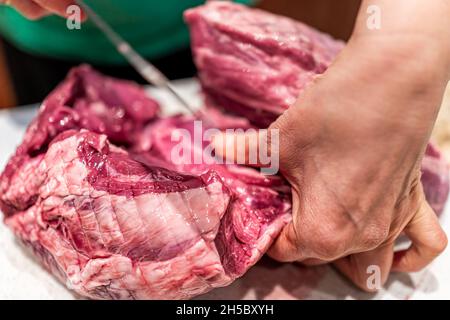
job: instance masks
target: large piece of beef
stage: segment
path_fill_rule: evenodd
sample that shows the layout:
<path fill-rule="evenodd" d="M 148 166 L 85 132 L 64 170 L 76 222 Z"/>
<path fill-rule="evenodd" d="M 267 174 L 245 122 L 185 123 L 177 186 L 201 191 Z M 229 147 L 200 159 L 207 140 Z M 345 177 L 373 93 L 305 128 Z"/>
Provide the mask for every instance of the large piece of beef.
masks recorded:
<path fill-rule="evenodd" d="M 205 5 L 186 11 L 185 18 L 190 27 L 192 50 L 207 104 L 245 117 L 260 127 L 266 127 L 272 122 L 285 110 L 296 101 L 302 91 L 315 77 L 326 70 L 343 47 L 343 43 L 305 25 L 291 19 L 230 2 L 211 1 Z M 438 214 L 442 212 L 449 193 L 449 167 L 436 147 L 430 144 L 422 164 L 422 180 L 429 203 Z"/>
<path fill-rule="evenodd" d="M 8 163 L 0 179 L 0 203 L 7 224 L 21 241 L 29 247 L 48 269 L 69 287 L 81 295 L 92 298 L 117 299 L 165 299 L 188 298 L 228 284 L 241 275 L 260 258 L 290 217 L 289 188 L 281 178 L 267 178 L 252 169 L 220 165 L 176 165 L 171 163 L 170 152 L 173 144 L 170 133 L 178 128 L 192 129 L 194 118 L 178 116 L 166 119 L 156 118 L 158 105 L 136 85 L 102 76 L 85 66 L 73 70 L 67 78 L 43 103 L 37 117 L 28 128 L 22 143 Z M 248 122 L 218 115 L 226 126 L 246 126 Z"/>
<path fill-rule="evenodd" d="M 290 219 L 289 187 L 280 177 L 267 177 L 250 168 L 206 162 L 174 162 L 171 151 L 178 145 L 171 135 L 181 129 L 193 136 L 197 134 L 193 117 L 183 116 L 161 118 L 157 116 L 158 104 L 146 95 L 141 88 L 131 83 L 102 76 L 85 65 L 72 71 L 67 78 L 43 103 L 38 115 L 27 130 L 24 139 L 0 176 L 0 204 L 6 223 L 23 243 L 32 250 L 46 268 L 77 293 L 87 297 L 106 299 L 190 298 L 214 288 L 227 285 L 243 274 L 262 256 L 281 229 Z M 226 3 L 211 3 L 206 6 L 187 12 L 187 18 L 193 29 L 194 52 L 208 98 L 265 126 L 294 101 L 299 91 L 328 66 L 343 45 L 305 26 L 284 18 Z M 430 145 L 423 163 L 422 182 L 428 199 L 437 212 L 442 211 L 449 190 L 448 167 L 437 150 Z M 218 129 L 250 127 L 246 118 L 236 118 L 211 109 L 208 124 L 214 124 Z M 191 155 L 198 154 L 205 145 L 185 144 Z"/>
<path fill-rule="evenodd" d="M 331 37 L 297 21 L 260 10 L 229 2 L 211 1 L 205 5 L 186 11 L 185 18 L 190 27 L 192 49 L 203 90 L 211 103 L 245 117 L 262 126 L 268 126 L 278 115 L 295 102 L 300 93 L 313 79 L 316 75 L 324 72 L 344 46 L 343 42 L 332 39 Z"/>

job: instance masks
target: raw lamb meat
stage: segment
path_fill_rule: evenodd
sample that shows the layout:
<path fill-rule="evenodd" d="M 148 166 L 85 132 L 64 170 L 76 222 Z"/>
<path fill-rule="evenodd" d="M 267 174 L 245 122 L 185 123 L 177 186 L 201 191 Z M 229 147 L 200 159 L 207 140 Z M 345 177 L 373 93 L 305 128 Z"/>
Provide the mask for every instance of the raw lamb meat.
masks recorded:
<path fill-rule="evenodd" d="M 21 241 L 39 257 L 43 265 L 69 287 L 82 296 L 103 299 L 185 299 L 228 284 L 245 273 L 263 254 L 281 229 L 290 219 L 289 188 L 281 178 L 267 178 L 252 169 L 220 165 L 173 165 L 170 156 L 172 130 L 179 128 L 192 128 L 194 117 L 156 118 L 158 105 L 134 84 L 101 76 L 86 65 L 72 71 L 66 80 L 43 102 L 39 114 L 29 127 L 21 144 L 0 177 L 0 204 L 7 224 Z M 225 126 L 247 126 L 247 121 L 223 116 Z"/>
<path fill-rule="evenodd" d="M 186 11 L 185 18 L 190 27 L 192 49 L 207 105 L 221 108 L 245 117 L 260 127 L 266 127 L 296 100 L 302 91 L 316 76 L 326 70 L 343 47 L 344 44 L 299 22 L 284 17 L 230 2 L 214 2 Z M 425 187 L 427 199 L 437 214 L 442 213 L 449 191 L 449 167 L 435 146 L 429 145 L 422 166 L 422 181 Z"/>
<path fill-rule="evenodd" d="M 325 71 L 343 47 L 345 43 L 333 39 L 328 35 L 321 33 L 306 25 L 291 19 L 230 2 L 211 1 L 205 5 L 186 11 L 185 18 L 190 27 L 192 49 L 204 92 L 211 104 L 219 106 L 249 119 L 260 126 L 268 126 L 278 115 L 295 102 L 301 91 L 318 75 Z"/>

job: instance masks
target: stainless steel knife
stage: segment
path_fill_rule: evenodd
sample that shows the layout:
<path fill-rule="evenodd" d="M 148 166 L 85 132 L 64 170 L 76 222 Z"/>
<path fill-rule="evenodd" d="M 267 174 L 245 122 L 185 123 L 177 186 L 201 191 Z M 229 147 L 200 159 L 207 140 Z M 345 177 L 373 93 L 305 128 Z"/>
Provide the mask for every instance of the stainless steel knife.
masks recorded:
<path fill-rule="evenodd" d="M 157 87 L 163 88 L 170 92 L 175 99 L 191 114 L 195 114 L 195 110 L 177 91 L 165 75 L 133 49 L 131 45 L 116 32 L 114 31 L 112 27 L 82 0 L 75 0 L 78 5 L 82 8 L 89 18 L 103 33 L 110 41 L 114 45 L 116 49 L 134 68 L 143 78 L 151 84 Z M 199 109 L 199 115 L 203 116 L 203 111 Z"/>

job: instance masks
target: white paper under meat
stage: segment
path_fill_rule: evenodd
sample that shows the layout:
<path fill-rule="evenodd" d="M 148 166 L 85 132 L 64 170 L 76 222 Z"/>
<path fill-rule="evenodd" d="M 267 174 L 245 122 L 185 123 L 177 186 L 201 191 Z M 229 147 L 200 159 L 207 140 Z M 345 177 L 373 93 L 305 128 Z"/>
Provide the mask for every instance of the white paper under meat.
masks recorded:
<path fill-rule="evenodd" d="M 363 293 L 351 285 L 332 268 L 328 266 L 313 268 L 306 268 L 292 264 L 279 264 L 266 257 L 248 272 L 244 277 L 236 281 L 229 287 L 219 289 L 197 298 L 202 299 L 448 299 L 450 293 L 450 248 L 430 266 L 426 270 L 413 274 L 393 274 L 384 289 L 375 295 Z M 78 299 L 74 295 L 38 264 L 31 255 L 22 248 L 4 224 L 0 223 L 0 299 Z M 0 167 L 2 168 L 19 143 L 27 125 L 37 112 L 37 106 L 30 106 L 7 111 L 0 111 L 0 135 L 2 141 L 0 145 Z M 199 105 L 198 87 L 195 81 L 190 80 L 177 82 L 177 86 L 185 97 L 193 100 L 193 105 Z M 166 93 L 156 89 L 150 89 L 153 96 L 159 100 L 168 114 L 182 110 Z M 442 223 L 446 232 L 450 235 L 450 201 L 442 218 Z M 450 108 L 450 103 L 446 103 L 445 108 Z"/>

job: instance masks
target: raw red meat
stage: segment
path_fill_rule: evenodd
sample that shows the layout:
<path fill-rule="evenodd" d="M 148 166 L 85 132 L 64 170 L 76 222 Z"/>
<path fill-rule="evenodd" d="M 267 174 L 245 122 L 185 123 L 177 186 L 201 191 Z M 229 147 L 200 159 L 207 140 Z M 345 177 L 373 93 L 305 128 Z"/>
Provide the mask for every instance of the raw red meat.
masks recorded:
<path fill-rule="evenodd" d="M 85 65 L 72 71 L 66 80 L 43 102 L 39 114 L 29 127 L 21 144 L 0 177 L 0 206 L 5 215 L 5 222 L 25 245 L 30 248 L 46 267 L 71 289 L 86 297 L 104 299 L 190 298 L 214 288 L 227 285 L 243 274 L 262 256 L 281 229 L 290 219 L 289 187 L 280 177 L 264 177 L 255 170 L 232 165 L 175 163 L 170 155 L 175 143 L 171 138 L 173 131 L 183 129 L 194 135 L 194 117 L 178 116 L 165 119 L 157 117 L 158 105 L 139 87 L 131 83 L 102 76 Z M 227 3 L 212 3 L 189 12 L 185 15 L 192 27 L 194 51 L 202 82 L 209 98 L 265 126 L 294 101 L 300 90 L 328 66 L 342 46 L 339 42 L 291 20 Z M 441 211 L 448 194 L 448 168 L 437 150 L 430 145 L 424 160 L 422 180 L 428 199 L 436 211 Z M 228 116 L 212 109 L 209 120 L 220 129 L 250 127 L 246 119 Z M 195 155 L 204 146 L 190 145 Z"/>
<path fill-rule="evenodd" d="M 15 154 L 8 163 L 0 179 L 0 190 L 2 194 L 1 208 L 6 215 L 28 208 L 35 200 L 35 191 L 38 187 L 38 182 L 34 180 L 31 174 L 39 165 L 41 159 L 50 142 L 60 133 L 70 129 L 86 128 L 105 134 L 114 142 L 127 144 L 135 140 L 134 135 L 142 130 L 145 125 L 156 116 L 159 109 L 157 102 L 148 97 L 140 87 L 131 82 L 104 77 L 93 71 L 87 65 L 72 70 L 66 80 L 57 87 L 46 99 L 42 104 L 38 115 L 29 126 L 21 144 L 17 149 Z M 14 195 L 5 194 L 12 189 Z M 24 185 L 20 181 L 27 181 Z"/>
<path fill-rule="evenodd" d="M 260 127 L 266 127 L 271 123 L 286 109 L 293 104 L 303 90 L 316 76 L 326 70 L 343 47 L 344 44 L 299 22 L 266 12 L 230 2 L 214 2 L 189 10 L 185 14 L 185 18 L 191 29 L 192 49 L 207 105 L 235 113 L 245 117 Z M 429 145 L 422 166 L 422 177 L 427 199 L 437 214 L 443 211 L 449 192 L 449 167 L 435 146 Z"/>
<path fill-rule="evenodd" d="M 442 214 L 450 191 L 450 185 L 449 166 L 446 160 L 437 147 L 430 143 L 427 148 L 421 167 L 422 172 L 421 181 L 423 185 L 427 201 L 433 209 L 438 215 Z"/>
<path fill-rule="evenodd" d="M 192 49 L 204 92 L 210 103 L 245 117 L 262 126 L 268 126 L 278 115 L 295 102 L 301 91 L 319 74 L 325 71 L 345 44 L 306 25 L 291 19 L 230 2 L 211 1 L 205 5 L 186 11 L 185 18 L 190 27 Z"/>
<path fill-rule="evenodd" d="M 85 66 L 73 70 L 65 81 L 43 102 L 39 114 L 29 127 L 21 144 L 0 177 L 0 204 L 5 216 L 5 222 L 22 242 L 27 245 L 50 271 L 77 293 L 90 298 L 111 299 L 185 299 L 228 284 L 245 273 L 263 254 L 290 217 L 289 188 L 281 178 L 267 178 L 252 169 L 220 165 L 176 165 L 171 163 L 170 152 L 174 143 L 170 139 L 172 131 L 182 127 L 192 131 L 194 118 L 188 117 L 156 118 L 158 104 L 145 95 L 142 89 L 130 83 L 105 77 Z M 246 120 L 217 115 L 225 126 L 248 126 Z"/>

